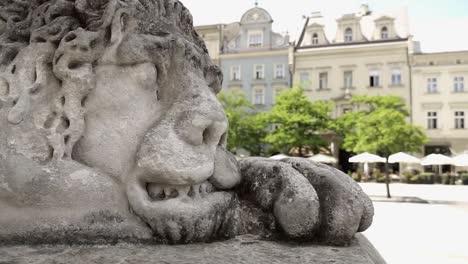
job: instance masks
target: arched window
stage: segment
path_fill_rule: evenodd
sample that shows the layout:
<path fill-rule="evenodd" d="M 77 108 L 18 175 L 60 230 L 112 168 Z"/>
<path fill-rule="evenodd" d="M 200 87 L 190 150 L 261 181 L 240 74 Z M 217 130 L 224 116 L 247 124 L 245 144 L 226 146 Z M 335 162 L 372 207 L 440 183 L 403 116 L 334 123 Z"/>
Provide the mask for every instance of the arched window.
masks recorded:
<path fill-rule="evenodd" d="M 353 40 L 353 32 L 351 28 L 346 28 L 344 35 L 344 41 L 347 42 L 352 42 Z"/>
<path fill-rule="evenodd" d="M 388 29 L 387 27 L 383 27 L 381 30 L 381 39 L 388 39 L 389 35 L 388 33 Z"/>
<path fill-rule="evenodd" d="M 312 35 L 312 45 L 317 45 L 319 44 L 318 35 L 319 34 L 315 33 Z"/>

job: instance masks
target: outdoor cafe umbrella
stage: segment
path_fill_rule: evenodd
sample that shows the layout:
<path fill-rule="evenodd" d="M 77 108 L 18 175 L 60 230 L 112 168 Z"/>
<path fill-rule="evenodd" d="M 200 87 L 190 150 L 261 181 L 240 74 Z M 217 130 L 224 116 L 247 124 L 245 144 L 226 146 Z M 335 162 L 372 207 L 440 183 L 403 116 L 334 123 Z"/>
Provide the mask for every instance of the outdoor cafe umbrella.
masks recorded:
<path fill-rule="evenodd" d="M 278 155 L 271 156 L 270 159 L 279 160 L 286 159 L 284 158 L 288 158 L 290 157 L 284 154 L 276 154 Z"/>
<path fill-rule="evenodd" d="M 454 165 L 458 167 L 468 167 L 468 153 L 466 153 L 457 156 L 453 158 L 452 157 L 453 165 Z"/>
<path fill-rule="evenodd" d="M 422 159 L 421 161 L 421 165 L 426 166 L 432 166 L 434 165 L 439 166 L 439 176 L 441 173 L 442 165 L 452 165 L 454 162 L 452 158 L 441 154 L 430 154 Z"/>
<path fill-rule="evenodd" d="M 367 176 L 368 174 L 368 169 L 369 171 L 368 164 L 369 163 L 385 163 L 386 161 L 386 159 L 377 155 L 371 154 L 367 152 L 366 152 L 358 155 L 354 156 L 349 159 L 349 162 L 354 163 L 364 163 L 364 172 Z"/>
<path fill-rule="evenodd" d="M 425 166 L 438 165 L 449 165 L 453 164 L 453 159 L 447 156 L 440 154 L 430 154 L 422 159 L 421 161 L 421 165 Z"/>
<path fill-rule="evenodd" d="M 421 161 L 420 159 L 408 154 L 403 152 L 400 152 L 389 156 L 389 163 L 420 163 Z"/>
<path fill-rule="evenodd" d="M 399 170 L 401 174 L 400 162 L 401 163 L 420 163 L 421 161 L 420 159 L 408 154 L 403 152 L 400 152 L 389 156 L 388 162 L 391 163 L 399 163 Z"/>
<path fill-rule="evenodd" d="M 337 163 L 337 159 L 334 157 L 328 155 L 322 154 L 318 154 L 308 158 L 309 160 L 322 163 L 331 164 L 335 164 Z"/>

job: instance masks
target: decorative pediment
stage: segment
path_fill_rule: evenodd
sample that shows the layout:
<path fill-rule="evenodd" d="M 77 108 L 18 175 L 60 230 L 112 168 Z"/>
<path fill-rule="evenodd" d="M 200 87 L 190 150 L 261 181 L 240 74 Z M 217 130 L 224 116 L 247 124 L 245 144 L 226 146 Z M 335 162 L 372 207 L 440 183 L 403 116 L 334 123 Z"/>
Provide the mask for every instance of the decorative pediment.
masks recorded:
<path fill-rule="evenodd" d="M 267 23 L 271 23 L 273 22 L 272 18 L 268 12 L 264 9 L 262 8 L 256 7 L 249 10 L 242 16 L 241 20 L 241 24 L 248 24 Z"/>

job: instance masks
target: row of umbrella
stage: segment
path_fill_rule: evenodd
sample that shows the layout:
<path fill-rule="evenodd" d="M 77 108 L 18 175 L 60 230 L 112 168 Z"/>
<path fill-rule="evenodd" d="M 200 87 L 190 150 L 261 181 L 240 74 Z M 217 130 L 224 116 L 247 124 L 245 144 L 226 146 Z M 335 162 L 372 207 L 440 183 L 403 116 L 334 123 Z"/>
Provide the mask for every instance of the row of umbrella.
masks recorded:
<path fill-rule="evenodd" d="M 455 157 L 450 157 L 440 154 L 431 154 L 421 159 L 418 158 L 403 152 L 400 152 L 389 156 L 388 161 L 390 163 L 415 163 L 420 164 L 424 166 L 439 165 L 452 165 L 462 167 L 468 167 L 468 153 L 462 154 Z M 349 159 L 349 162 L 354 163 L 386 163 L 386 158 L 373 154 L 371 154 L 366 152 L 361 154 L 354 156 Z M 337 163 L 337 159 L 331 156 L 322 154 L 317 154 L 317 155 L 307 158 L 313 161 L 330 164 L 334 164 Z M 290 157 L 290 156 L 283 154 L 278 154 L 269 158 L 279 160 Z"/>
<path fill-rule="evenodd" d="M 388 161 L 390 163 L 418 163 L 424 166 L 439 165 L 452 165 L 462 167 L 468 166 L 468 153 L 462 154 L 455 157 L 450 157 L 440 154 L 431 154 L 421 159 L 415 157 L 406 153 L 400 152 L 389 156 Z M 385 163 L 386 159 L 377 155 L 371 154 L 366 152 L 361 154 L 354 156 L 349 159 L 349 162 L 356 163 Z"/>

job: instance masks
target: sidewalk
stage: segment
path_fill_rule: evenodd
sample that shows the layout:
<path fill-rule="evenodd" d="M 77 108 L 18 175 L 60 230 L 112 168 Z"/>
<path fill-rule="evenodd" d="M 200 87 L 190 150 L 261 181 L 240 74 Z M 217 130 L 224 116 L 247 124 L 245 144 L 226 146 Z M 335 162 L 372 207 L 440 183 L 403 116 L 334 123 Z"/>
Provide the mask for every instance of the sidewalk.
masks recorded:
<path fill-rule="evenodd" d="M 373 225 L 364 233 L 389 264 L 397 263 L 454 264 L 468 264 L 468 186 L 430 185 L 420 185 L 390 184 L 391 195 L 397 200 L 401 197 L 410 197 L 415 200 L 424 200 L 429 203 L 401 202 L 395 202 L 386 198 L 385 184 L 363 183 L 361 185 L 366 193 L 374 200 L 375 213 Z"/>
<path fill-rule="evenodd" d="M 390 186 L 390 192 L 393 197 L 414 197 L 433 203 L 442 203 L 446 202 L 459 203 L 468 203 L 468 185 L 441 185 L 439 184 L 429 185 L 409 184 L 393 183 Z M 366 193 L 373 198 L 374 197 L 386 197 L 386 189 L 385 184 L 375 183 L 360 183 L 361 186 Z"/>

